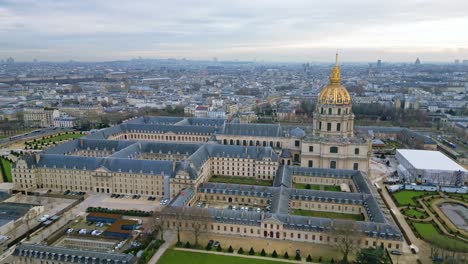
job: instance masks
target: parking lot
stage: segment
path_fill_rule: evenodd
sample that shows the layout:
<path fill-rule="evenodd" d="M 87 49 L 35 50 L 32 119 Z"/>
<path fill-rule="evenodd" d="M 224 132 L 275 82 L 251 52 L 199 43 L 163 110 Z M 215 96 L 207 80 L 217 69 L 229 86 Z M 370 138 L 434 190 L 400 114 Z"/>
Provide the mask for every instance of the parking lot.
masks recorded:
<path fill-rule="evenodd" d="M 88 205 L 94 207 L 100 207 L 112 209 L 134 210 L 151 211 L 160 210 L 161 207 L 159 199 L 154 199 L 148 200 L 148 197 L 144 196 L 141 196 L 138 198 L 131 195 L 125 195 L 117 197 L 113 197 L 109 194 L 90 194 L 88 198 L 94 201 Z"/>

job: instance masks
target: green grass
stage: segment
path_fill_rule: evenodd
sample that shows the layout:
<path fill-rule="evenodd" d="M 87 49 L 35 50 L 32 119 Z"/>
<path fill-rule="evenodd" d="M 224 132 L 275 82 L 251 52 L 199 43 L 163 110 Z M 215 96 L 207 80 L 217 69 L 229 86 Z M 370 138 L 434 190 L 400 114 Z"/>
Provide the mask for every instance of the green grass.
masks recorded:
<path fill-rule="evenodd" d="M 3 158 L 1 158 L 1 167 L 2 175 L 4 179 L 5 182 L 12 182 L 11 163 L 11 162 Z"/>
<path fill-rule="evenodd" d="M 193 264 L 220 264 L 218 263 L 227 264 L 278 264 L 283 262 L 274 261 L 266 259 L 260 259 L 246 258 L 235 256 L 218 255 L 207 253 L 203 253 L 182 251 L 178 251 L 173 249 L 168 249 L 163 255 L 157 263 L 160 264 L 188 263 Z"/>
<path fill-rule="evenodd" d="M 403 214 L 410 217 L 415 218 L 427 217 L 428 216 L 427 213 L 418 211 L 419 210 L 411 209 L 406 209 L 408 210 L 403 210 Z"/>
<path fill-rule="evenodd" d="M 319 217 L 328 218 L 343 219 L 360 221 L 365 220 L 363 216 L 359 214 L 350 214 L 342 213 L 328 212 L 318 211 L 306 210 L 296 209 L 291 213 L 294 215 L 304 216 Z"/>
<path fill-rule="evenodd" d="M 413 199 L 419 197 L 423 196 L 427 194 L 427 192 L 421 191 L 401 190 L 403 191 L 399 191 L 392 194 L 399 205 L 402 206 L 410 204 L 410 205 L 419 207 L 420 205 L 416 203 Z M 435 192 L 428 192 L 430 193 L 434 193 L 435 195 Z"/>
<path fill-rule="evenodd" d="M 416 230 L 423 239 L 435 245 L 448 250 L 464 252 L 468 252 L 468 244 L 460 240 L 450 237 L 444 235 L 440 233 L 438 229 L 431 223 L 422 223 L 412 222 Z"/>
<path fill-rule="evenodd" d="M 326 185 L 324 187 L 325 192 L 326 191 L 330 191 L 341 192 L 341 188 L 340 186 Z"/>
<path fill-rule="evenodd" d="M 322 189 L 326 191 L 330 191 L 341 192 L 341 190 L 340 186 L 326 185 L 307 184 L 301 183 L 295 183 L 294 186 L 297 189 L 305 189 L 316 190 L 320 190 Z M 310 185 L 310 188 L 307 188 L 307 185 Z"/>
<path fill-rule="evenodd" d="M 272 186 L 273 182 L 274 181 L 264 180 L 260 180 L 253 178 L 241 176 L 212 176 L 209 181 L 210 182 L 218 183 L 239 184 L 253 185 L 268 186 Z"/>
<path fill-rule="evenodd" d="M 58 135 L 48 138 L 43 138 L 39 140 L 33 141 L 35 142 L 29 142 L 33 145 L 38 144 L 50 143 L 55 141 L 56 142 L 63 141 L 63 140 L 80 138 L 80 137 L 84 136 L 83 134 L 79 133 L 69 133 L 67 134 L 62 134 Z"/>
<path fill-rule="evenodd" d="M 455 194 L 447 194 L 450 198 L 464 200 L 468 200 L 468 194 L 457 194 L 453 193 Z"/>
<path fill-rule="evenodd" d="M 294 186 L 296 189 L 307 189 L 306 187 L 308 184 L 300 183 L 295 183 Z M 320 185 L 309 184 L 310 185 L 310 188 L 308 189 L 314 190 L 320 190 Z"/>

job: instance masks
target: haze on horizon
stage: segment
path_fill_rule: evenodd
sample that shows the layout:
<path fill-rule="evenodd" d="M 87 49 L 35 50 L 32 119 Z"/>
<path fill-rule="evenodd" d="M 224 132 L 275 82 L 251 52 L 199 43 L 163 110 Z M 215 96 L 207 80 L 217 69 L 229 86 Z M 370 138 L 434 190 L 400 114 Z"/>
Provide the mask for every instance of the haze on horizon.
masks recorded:
<path fill-rule="evenodd" d="M 313 0 L 268 1 L 242 0 L 231 1 L 217 0 L 198 1 L 182 0 L 162 1 L 140 0 L 136 1 L 116 0 L 0 0 L 0 58 L 12 57 L 20 61 L 30 61 L 35 58 L 41 61 L 62 61 L 71 59 L 81 61 L 97 61 L 135 58 L 140 56 L 146 58 L 174 58 L 231 60 L 290 61 L 333 61 L 336 49 L 340 51 L 342 61 L 364 62 L 377 60 L 413 62 L 417 56 L 424 62 L 430 61 L 451 62 L 455 59 L 468 59 L 468 14 L 468 0 L 403 0 L 385 1 L 363 0 L 350 1 L 342 0 L 317 1 Z"/>

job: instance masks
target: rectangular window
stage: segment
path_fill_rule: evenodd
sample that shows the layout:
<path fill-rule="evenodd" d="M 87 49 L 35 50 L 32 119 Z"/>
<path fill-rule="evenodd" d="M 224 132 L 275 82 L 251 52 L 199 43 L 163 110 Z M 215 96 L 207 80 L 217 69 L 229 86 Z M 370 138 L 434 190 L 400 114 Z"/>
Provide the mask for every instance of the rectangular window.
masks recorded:
<path fill-rule="evenodd" d="M 322 122 L 319 122 L 319 130 L 322 130 Z"/>
<path fill-rule="evenodd" d="M 308 167 L 313 167 L 313 160 L 309 160 L 308 163 Z"/>
<path fill-rule="evenodd" d="M 354 163 L 353 165 L 353 169 L 356 170 L 358 170 L 358 163 Z"/>
<path fill-rule="evenodd" d="M 295 146 L 298 147 L 300 146 L 300 141 L 298 140 L 295 141 Z"/>
<path fill-rule="evenodd" d="M 355 148 L 355 151 L 354 151 L 356 155 L 359 155 L 359 148 Z"/>
<path fill-rule="evenodd" d="M 331 131 L 332 124 L 331 123 L 327 123 L 327 131 Z"/>
<path fill-rule="evenodd" d="M 337 123 L 337 131 L 341 131 L 341 124 L 339 123 Z"/>

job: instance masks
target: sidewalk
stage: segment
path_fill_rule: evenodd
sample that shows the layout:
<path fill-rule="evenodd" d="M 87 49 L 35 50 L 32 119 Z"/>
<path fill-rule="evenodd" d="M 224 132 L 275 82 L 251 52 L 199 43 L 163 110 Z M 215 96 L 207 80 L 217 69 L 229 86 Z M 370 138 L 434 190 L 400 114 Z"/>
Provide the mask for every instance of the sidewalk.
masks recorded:
<path fill-rule="evenodd" d="M 175 234 L 171 232 L 167 231 L 164 233 L 164 237 L 165 241 L 159 248 L 153 256 L 148 263 L 149 264 L 155 264 L 159 261 L 160 257 L 164 254 L 166 250 L 174 244 L 176 238 L 176 234 Z"/>

